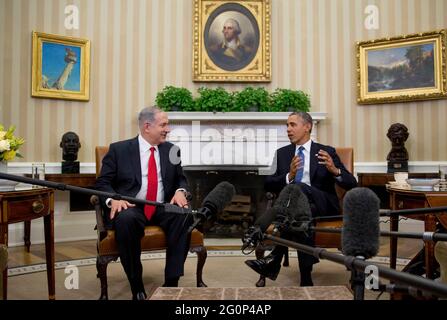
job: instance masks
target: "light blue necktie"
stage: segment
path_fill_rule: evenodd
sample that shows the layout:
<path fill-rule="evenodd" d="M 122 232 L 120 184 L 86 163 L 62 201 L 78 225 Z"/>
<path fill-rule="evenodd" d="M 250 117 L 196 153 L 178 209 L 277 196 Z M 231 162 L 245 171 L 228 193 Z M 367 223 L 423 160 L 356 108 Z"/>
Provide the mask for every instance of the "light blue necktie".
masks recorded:
<path fill-rule="evenodd" d="M 300 164 L 297 170 L 297 172 L 295 178 L 295 183 L 299 183 L 301 182 L 303 177 L 305 160 L 304 153 L 303 154 L 304 147 L 302 146 L 300 146 L 298 150 L 297 155 L 300 159 Z"/>

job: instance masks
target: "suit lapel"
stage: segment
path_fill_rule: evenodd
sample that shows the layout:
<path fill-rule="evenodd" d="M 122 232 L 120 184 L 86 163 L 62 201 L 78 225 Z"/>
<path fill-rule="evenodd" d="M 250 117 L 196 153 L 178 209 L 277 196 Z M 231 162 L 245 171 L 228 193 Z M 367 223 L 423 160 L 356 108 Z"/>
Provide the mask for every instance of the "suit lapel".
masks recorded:
<path fill-rule="evenodd" d="M 318 167 L 318 158 L 314 155 L 318 153 L 319 149 L 319 147 L 317 143 L 312 142 L 311 145 L 310 156 L 309 154 L 310 162 L 310 177 L 311 185 L 313 180 L 313 179 Z"/>
<path fill-rule="evenodd" d="M 169 156 L 169 154 L 168 154 L 164 143 L 163 143 L 158 146 L 159 153 L 160 152 L 159 157 L 160 155 L 160 165 L 161 169 L 162 181 L 165 181 L 166 172 L 166 168 L 165 164 Z"/>
<path fill-rule="evenodd" d="M 141 180 L 142 176 L 141 168 L 140 153 L 138 139 L 138 137 L 134 138 L 136 139 L 132 139 L 129 146 L 130 150 L 129 154 L 131 158 L 131 161 L 135 176 L 140 186 L 141 186 L 142 182 Z"/>

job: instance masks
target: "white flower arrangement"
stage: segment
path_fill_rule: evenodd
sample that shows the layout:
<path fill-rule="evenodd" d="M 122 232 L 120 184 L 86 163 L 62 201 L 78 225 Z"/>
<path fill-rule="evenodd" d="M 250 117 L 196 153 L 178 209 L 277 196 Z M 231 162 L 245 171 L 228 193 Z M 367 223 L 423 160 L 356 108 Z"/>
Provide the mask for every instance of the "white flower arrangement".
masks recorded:
<path fill-rule="evenodd" d="M 18 151 L 19 147 L 24 144 L 25 140 L 22 138 L 18 138 L 13 135 L 15 130 L 15 126 L 10 126 L 7 131 L 5 131 L 3 125 L 0 125 L 0 161 L 6 162 L 14 159 L 15 157 L 22 158 L 22 155 Z"/>

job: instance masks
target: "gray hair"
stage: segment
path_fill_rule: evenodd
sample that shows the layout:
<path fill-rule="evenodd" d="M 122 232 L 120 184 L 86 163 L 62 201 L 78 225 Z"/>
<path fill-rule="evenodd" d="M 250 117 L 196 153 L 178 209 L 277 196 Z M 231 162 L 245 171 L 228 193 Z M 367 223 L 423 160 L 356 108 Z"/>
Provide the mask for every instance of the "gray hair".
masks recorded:
<path fill-rule="evenodd" d="M 146 122 L 151 123 L 153 123 L 155 119 L 155 115 L 160 112 L 163 112 L 159 108 L 155 106 L 150 106 L 152 107 L 146 107 L 141 110 L 138 115 L 138 119 L 139 127 L 141 128 Z"/>
<path fill-rule="evenodd" d="M 302 111 L 296 111 L 289 114 L 289 117 L 295 115 L 302 119 L 303 122 L 309 124 L 310 124 L 310 129 L 309 133 L 311 133 L 313 126 L 313 120 L 310 114 L 306 112 Z"/>
<path fill-rule="evenodd" d="M 228 18 L 225 22 L 224 25 L 228 22 L 230 22 L 232 25 L 237 35 L 239 35 L 241 33 L 241 29 L 239 24 L 238 21 L 232 18 Z"/>

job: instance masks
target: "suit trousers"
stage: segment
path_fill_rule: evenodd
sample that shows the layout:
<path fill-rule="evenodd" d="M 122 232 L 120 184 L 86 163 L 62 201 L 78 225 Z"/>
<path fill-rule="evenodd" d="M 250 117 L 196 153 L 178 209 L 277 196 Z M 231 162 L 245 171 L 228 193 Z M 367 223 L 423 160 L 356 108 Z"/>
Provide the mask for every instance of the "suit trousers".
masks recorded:
<path fill-rule="evenodd" d="M 150 221 L 145 217 L 143 207 L 137 206 L 122 211 L 115 216 L 114 221 L 114 227 L 116 236 L 116 240 L 122 265 L 130 283 L 133 294 L 144 291 L 144 287 L 142 279 L 141 246 L 141 239 L 144 235 L 144 229 L 146 225 L 158 225 L 165 231 L 167 245 L 166 256 L 165 275 L 165 279 L 178 278 L 184 274 L 184 263 L 188 253 L 191 235 L 187 233 L 187 229 L 191 225 L 192 217 L 168 212 L 165 212 L 163 208 L 159 207 Z"/>

